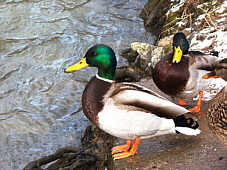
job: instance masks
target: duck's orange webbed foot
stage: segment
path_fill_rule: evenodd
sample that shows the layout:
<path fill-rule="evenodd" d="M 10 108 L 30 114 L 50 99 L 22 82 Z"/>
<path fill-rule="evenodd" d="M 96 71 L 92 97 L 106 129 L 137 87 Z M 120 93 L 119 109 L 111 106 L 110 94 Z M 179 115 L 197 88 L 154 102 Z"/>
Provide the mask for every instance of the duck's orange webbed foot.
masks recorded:
<path fill-rule="evenodd" d="M 179 103 L 178 101 L 179 105 L 185 106 L 183 105 L 187 105 L 187 102 L 186 104 L 182 98 L 179 98 Z"/>
<path fill-rule="evenodd" d="M 135 143 L 132 145 L 132 140 L 127 140 L 127 144 L 126 145 L 122 145 L 122 146 L 117 146 L 112 149 L 112 153 L 113 155 L 112 156 L 114 160 L 126 158 L 134 155 L 138 152 L 136 152 L 137 149 L 141 139 L 140 138 L 138 138 L 135 140 Z M 127 148 L 129 143 L 130 144 L 129 148 L 130 148 L 131 145 L 132 145 L 132 148 L 130 150 L 129 149 L 127 151 L 125 151 Z M 122 153 L 116 153 L 119 152 L 120 149 L 122 151 L 122 148 L 123 148 L 123 152 Z M 113 150 L 118 150 L 117 152 L 115 152 L 116 154 L 113 153 Z"/>
<path fill-rule="evenodd" d="M 188 110 L 191 112 L 200 112 L 200 108 L 202 100 L 203 95 L 203 91 L 200 91 L 199 94 L 199 99 L 196 106 L 193 108 Z"/>
<path fill-rule="evenodd" d="M 214 72 L 211 72 L 202 76 L 203 79 L 218 78 L 220 77 L 216 74 L 215 70 Z"/>
<path fill-rule="evenodd" d="M 133 143 L 132 140 L 127 140 L 125 145 L 120 145 L 112 148 L 112 154 L 123 152 L 127 152 L 129 150 Z"/>

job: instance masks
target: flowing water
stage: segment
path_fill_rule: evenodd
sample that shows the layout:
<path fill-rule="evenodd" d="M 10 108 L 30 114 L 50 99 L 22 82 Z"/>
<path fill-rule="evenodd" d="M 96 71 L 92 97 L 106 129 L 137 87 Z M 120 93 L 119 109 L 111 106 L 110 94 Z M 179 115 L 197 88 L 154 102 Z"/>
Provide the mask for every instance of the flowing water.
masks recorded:
<path fill-rule="evenodd" d="M 78 60 L 86 52 L 87 48 L 97 43 L 104 43 L 110 45 L 117 53 L 134 41 L 153 42 L 154 37 L 146 33 L 143 26 L 143 21 L 139 17 L 140 12 L 147 0 L 64 0 L 0 0 L 0 151 L 1 155 L 0 160 L 0 170 L 11 170 L 22 169 L 28 162 L 49 154 L 55 152 L 58 148 L 71 145 L 78 145 L 83 131 L 89 122 L 80 109 L 82 92 L 86 83 L 96 70 L 92 68 L 85 69 L 72 74 L 67 74 L 63 73 L 63 68 Z M 124 65 L 124 60 L 118 57 L 118 61 Z"/>

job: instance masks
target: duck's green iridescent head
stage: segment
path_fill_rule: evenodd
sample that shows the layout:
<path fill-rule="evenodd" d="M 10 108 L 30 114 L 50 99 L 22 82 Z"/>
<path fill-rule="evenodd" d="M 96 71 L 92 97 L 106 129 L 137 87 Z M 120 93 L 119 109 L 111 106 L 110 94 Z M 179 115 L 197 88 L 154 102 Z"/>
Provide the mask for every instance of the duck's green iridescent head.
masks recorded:
<path fill-rule="evenodd" d="M 114 79 L 114 76 L 116 68 L 117 63 L 114 51 L 109 46 L 101 44 L 97 44 L 99 45 L 95 45 L 88 50 L 85 55 L 85 57 L 75 64 L 65 69 L 65 72 L 73 72 L 80 69 L 88 66 L 93 67 L 97 67 L 98 69 L 98 74 L 100 77 L 112 80 Z"/>
<path fill-rule="evenodd" d="M 180 62 L 183 55 L 183 54 L 187 54 L 189 49 L 189 43 L 186 38 L 185 34 L 181 32 L 177 33 L 176 33 L 173 38 L 173 49 L 174 53 L 172 62 L 174 63 L 178 63 Z"/>

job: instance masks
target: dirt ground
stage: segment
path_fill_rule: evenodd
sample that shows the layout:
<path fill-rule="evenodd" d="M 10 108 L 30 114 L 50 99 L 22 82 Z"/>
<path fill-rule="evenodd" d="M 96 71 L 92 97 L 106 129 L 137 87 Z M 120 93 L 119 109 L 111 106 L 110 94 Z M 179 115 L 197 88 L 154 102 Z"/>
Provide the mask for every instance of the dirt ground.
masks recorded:
<path fill-rule="evenodd" d="M 168 135 L 156 137 L 148 139 L 142 140 L 139 146 L 138 154 L 132 157 L 121 160 L 114 160 L 114 169 L 121 170 L 132 170 L 136 169 L 143 170 L 153 169 L 172 170 L 222 170 L 227 169 L 227 145 L 218 139 L 217 136 L 213 134 L 211 130 L 209 129 L 206 117 L 207 104 L 204 101 L 201 110 L 202 108 L 202 115 L 199 121 L 200 126 L 201 134 L 195 136 L 177 135 Z M 126 141 L 118 139 L 115 145 L 124 143 Z M 155 90 L 156 88 L 152 86 L 148 87 Z M 153 84 L 148 82 L 147 82 L 145 84 Z"/>

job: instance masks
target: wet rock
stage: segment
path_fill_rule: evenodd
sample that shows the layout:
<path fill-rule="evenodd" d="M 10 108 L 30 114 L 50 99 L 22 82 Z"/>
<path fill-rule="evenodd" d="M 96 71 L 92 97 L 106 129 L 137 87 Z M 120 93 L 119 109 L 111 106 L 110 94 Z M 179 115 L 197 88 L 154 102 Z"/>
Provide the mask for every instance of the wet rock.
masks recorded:
<path fill-rule="evenodd" d="M 120 53 L 120 55 L 124 58 L 128 60 L 129 64 L 130 64 L 134 63 L 138 55 L 139 55 L 137 51 L 132 49 L 133 48 L 129 48 L 122 50 Z"/>
<path fill-rule="evenodd" d="M 163 25 L 164 25 L 167 18 L 167 16 L 165 15 L 169 9 L 171 5 L 170 0 L 150 0 L 145 6 L 140 15 L 143 20 L 144 18 L 144 23 L 146 30 L 150 32 L 155 35 L 159 35 L 161 32 Z"/>
<path fill-rule="evenodd" d="M 164 50 L 164 48 L 162 47 L 155 46 L 151 44 L 138 42 L 134 42 L 131 44 L 131 48 L 126 49 L 121 52 L 121 56 L 127 59 L 129 63 L 129 66 L 117 68 L 116 73 L 116 79 L 122 81 L 129 81 L 127 80 L 134 81 L 138 81 L 146 77 L 151 77 L 152 75 L 152 71 L 156 63 L 165 55 Z"/>
<path fill-rule="evenodd" d="M 138 72 L 136 68 L 132 66 L 121 66 L 123 67 L 118 67 L 116 70 L 115 76 L 115 80 L 118 82 L 137 82 L 144 76 L 139 72 Z"/>
<path fill-rule="evenodd" d="M 43 157 L 37 160 L 31 162 L 27 164 L 23 170 L 55 170 L 59 169 L 70 170 L 97 170 L 112 169 L 113 166 L 112 161 L 111 149 L 113 145 L 114 137 L 107 134 L 95 126 L 90 125 L 86 129 L 84 135 L 81 140 L 81 147 L 66 147 L 58 149 L 54 154 Z"/>
<path fill-rule="evenodd" d="M 142 69 L 142 70 L 146 70 L 149 67 L 153 68 L 157 63 L 163 56 L 164 54 L 163 47 L 155 46 L 150 44 L 137 42 L 135 42 L 131 44 L 131 49 L 137 51 L 138 55 L 139 54 L 135 61 L 135 65 L 136 65 Z"/>

